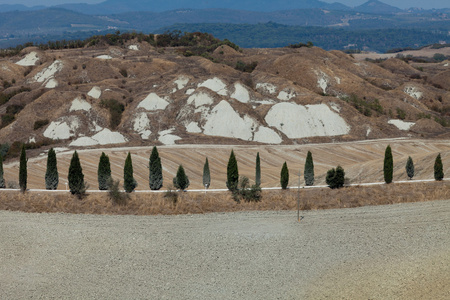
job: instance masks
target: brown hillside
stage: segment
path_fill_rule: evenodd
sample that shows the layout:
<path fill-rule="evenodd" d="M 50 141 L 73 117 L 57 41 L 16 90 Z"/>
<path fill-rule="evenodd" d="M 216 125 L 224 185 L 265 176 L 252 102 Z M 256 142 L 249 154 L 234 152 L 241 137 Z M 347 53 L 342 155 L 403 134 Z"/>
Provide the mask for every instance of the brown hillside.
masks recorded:
<path fill-rule="evenodd" d="M 0 59 L 2 95 L 14 95 L 0 106 L 3 127 L 0 131 L 0 143 L 35 142 L 50 138 L 54 146 L 83 147 L 197 143 L 206 144 L 288 144 L 402 137 L 431 137 L 449 132 L 443 125 L 450 123 L 447 116 L 450 106 L 450 97 L 445 89 L 449 86 L 444 65 L 427 64 L 422 72 L 397 59 L 390 59 L 380 64 L 357 60 L 339 51 L 325 51 L 319 48 L 244 49 L 239 51 L 224 45 L 205 55 L 185 57 L 179 48 L 157 48 L 133 39 L 122 46 L 100 46 L 72 49 L 42 51 L 36 48 L 26 48 L 18 57 Z M 103 104 L 112 98 L 125 107 L 117 127 L 111 127 L 110 110 Z M 238 61 L 245 64 L 257 63 L 255 70 L 250 73 L 234 69 Z M 432 126 L 414 126 L 422 117 L 440 121 Z M 48 124 L 34 130 L 35 122 L 48 119 Z M 24 108 L 17 112 L 11 105 L 19 105 Z"/>

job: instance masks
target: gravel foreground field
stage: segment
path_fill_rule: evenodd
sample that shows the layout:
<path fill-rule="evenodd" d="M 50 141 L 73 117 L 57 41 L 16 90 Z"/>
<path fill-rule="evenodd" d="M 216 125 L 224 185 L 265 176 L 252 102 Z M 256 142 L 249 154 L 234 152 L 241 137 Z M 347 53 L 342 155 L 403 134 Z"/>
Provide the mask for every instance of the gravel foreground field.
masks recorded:
<path fill-rule="evenodd" d="M 0 283 L 2 299 L 237 299 L 450 299 L 450 200 L 333 210 L 303 211 L 304 219 L 298 224 L 295 212 L 249 212 L 196 215 L 168 216 L 113 216 L 57 214 L 30 214 L 18 212 L 0 211 Z"/>

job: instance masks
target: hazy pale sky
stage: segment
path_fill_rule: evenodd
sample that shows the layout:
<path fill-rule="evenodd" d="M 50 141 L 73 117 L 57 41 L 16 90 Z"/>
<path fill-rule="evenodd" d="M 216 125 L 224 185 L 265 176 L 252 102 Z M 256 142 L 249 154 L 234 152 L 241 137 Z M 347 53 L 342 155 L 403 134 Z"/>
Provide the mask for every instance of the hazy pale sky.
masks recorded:
<path fill-rule="evenodd" d="M 429 9 L 430 8 L 450 8 L 450 4 L 449 0 L 426 0 L 428 1 L 420 0 L 381 0 L 382 2 L 401 8 L 420 7 Z M 54 5 L 68 3 L 90 3 L 90 4 L 103 2 L 105 0 L 0 0 L 0 4 L 23 4 L 29 6 L 41 5 L 45 5 L 49 6 Z M 339 2 L 346 5 L 353 7 L 362 4 L 368 0 L 322 0 L 322 1 L 331 3 L 334 2 Z M 125 2 L 127 0 L 122 0 Z"/>

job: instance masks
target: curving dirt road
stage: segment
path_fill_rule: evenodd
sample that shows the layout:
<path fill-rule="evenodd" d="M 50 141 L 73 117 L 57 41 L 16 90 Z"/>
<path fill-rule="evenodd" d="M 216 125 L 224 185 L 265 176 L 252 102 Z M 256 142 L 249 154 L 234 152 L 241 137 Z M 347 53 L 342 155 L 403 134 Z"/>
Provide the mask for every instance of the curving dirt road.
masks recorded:
<path fill-rule="evenodd" d="M 0 285 L 3 299 L 190 299 L 450 299 L 450 200 L 383 206 L 301 212 L 304 218 L 300 223 L 296 223 L 296 212 L 257 212 L 172 216 L 151 216 L 147 217 L 52 214 L 30 214 L 0 210 Z"/>

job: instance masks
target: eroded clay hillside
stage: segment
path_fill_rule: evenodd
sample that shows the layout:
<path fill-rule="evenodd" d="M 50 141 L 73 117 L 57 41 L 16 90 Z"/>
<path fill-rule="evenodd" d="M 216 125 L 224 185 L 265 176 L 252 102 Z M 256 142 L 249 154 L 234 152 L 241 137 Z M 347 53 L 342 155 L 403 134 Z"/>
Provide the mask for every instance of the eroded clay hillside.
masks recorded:
<path fill-rule="evenodd" d="M 425 67 L 418 67 L 396 59 L 390 59 L 380 64 L 357 60 L 339 51 L 325 51 L 319 48 L 245 49 L 237 51 L 227 46 L 220 46 L 206 58 L 199 56 L 186 56 L 177 48 L 156 48 L 145 42 L 130 40 L 122 46 L 101 46 L 73 49 L 41 51 L 37 48 L 26 48 L 18 56 L 2 59 L 0 65 L 3 87 L 0 111 L 3 127 L 0 131 L 0 143 L 52 141 L 53 145 L 79 147 L 103 145 L 213 144 L 241 144 L 245 143 L 286 144 L 355 140 L 391 137 L 445 137 L 449 131 L 444 125 L 450 106 L 450 80 L 448 63 L 429 64 Z M 249 71 L 245 72 L 235 69 L 237 64 Z M 252 72 L 252 62 L 258 63 Z"/>

